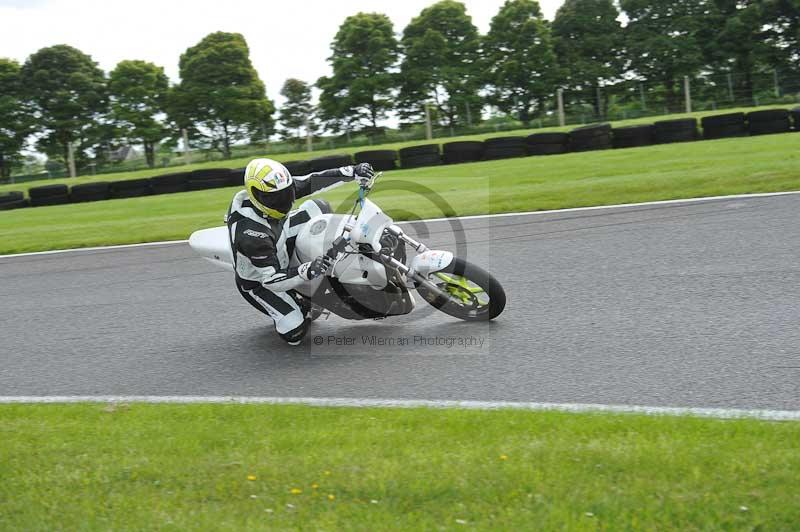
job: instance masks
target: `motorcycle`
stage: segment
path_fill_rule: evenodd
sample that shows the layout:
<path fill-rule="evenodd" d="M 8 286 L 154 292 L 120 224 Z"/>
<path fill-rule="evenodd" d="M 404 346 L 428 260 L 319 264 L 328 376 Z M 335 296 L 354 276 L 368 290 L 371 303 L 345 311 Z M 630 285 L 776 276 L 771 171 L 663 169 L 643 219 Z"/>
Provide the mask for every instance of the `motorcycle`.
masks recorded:
<path fill-rule="evenodd" d="M 506 295 L 501 285 L 491 274 L 448 251 L 430 249 L 407 234 L 368 197 L 381 173 L 359 187 L 358 196 L 350 214 L 321 214 L 310 219 L 297 235 L 295 248 L 290 260 L 290 266 L 298 266 L 326 253 L 334 261 L 325 275 L 296 287 L 295 291 L 310 302 L 314 319 L 326 310 L 349 320 L 380 319 L 408 314 L 415 309 L 415 300 L 409 289 L 414 288 L 427 303 L 446 314 L 467 321 L 489 321 L 501 315 L 506 303 Z M 227 226 L 195 231 L 188 240 L 191 248 L 206 260 L 231 270 L 235 267 Z M 409 263 L 405 246 L 410 247 L 416 254 Z"/>

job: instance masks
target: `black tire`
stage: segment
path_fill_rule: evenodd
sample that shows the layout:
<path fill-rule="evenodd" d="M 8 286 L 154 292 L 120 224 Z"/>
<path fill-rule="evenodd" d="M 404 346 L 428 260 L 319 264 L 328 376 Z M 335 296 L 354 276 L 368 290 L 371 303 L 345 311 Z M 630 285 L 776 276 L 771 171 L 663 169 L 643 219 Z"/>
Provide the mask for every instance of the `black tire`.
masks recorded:
<path fill-rule="evenodd" d="M 243 188 L 245 168 L 241 168 L 239 169 L 233 169 L 228 171 L 226 178 L 226 186 L 231 187 L 237 186 Z"/>
<path fill-rule="evenodd" d="M 344 166 L 348 166 L 353 164 L 352 156 L 348 154 L 342 154 L 338 155 L 334 155 L 316 158 L 309 161 L 311 168 L 311 172 L 319 172 L 330 169 L 343 167 Z"/>
<path fill-rule="evenodd" d="M 370 151 L 357 152 L 354 156 L 356 163 L 368 163 L 377 171 L 387 171 L 397 169 L 398 152 L 394 150 L 372 150 Z"/>
<path fill-rule="evenodd" d="M 762 121 L 750 122 L 748 125 L 748 130 L 751 135 L 758 135 L 773 134 L 786 133 L 791 131 L 791 124 L 788 115 L 786 117 L 773 121 Z"/>
<path fill-rule="evenodd" d="M 399 149 L 398 151 L 401 161 L 405 159 L 415 157 L 427 155 L 433 155 L 440 156 L 440 146 L 437 144 L 427 144 L 425 145 L 421 145 L 408 147 Z"/>
<path fill-rule="evenodd" d="M 468 263 L 464 260 L 456 257 L 447 268 L 443 269 L 439 273 L 461 276 L 481 288 L 489 297 L 488 305 L 483 309 L 476 310 L 472 308 L 468 309 L 457 303 L 451 298 L 442 298 L 436 293 L 428 289 L 423 285 L 418 285 L 417 290 L 421 297 L 437 309 L 451 316 L 467 321 L 489 321 L 500 315 L 506 306 L 506 295 L 500 283 L 490 274 L 481 268 Z M 438 279 L 436 283 L 447 284 Z"/>
<path fill-rule="evenodd" d="M 659 121 L 654 124 L 655 132 L 655 142 L 659 144 L 694 141 L 699 138 L 699 136 L 696 119 L 678 119 L 672 120 Z"/>
<path fill-rule="evenodd" d="M 213 168 L 211 169 L 201 169 L 192 171 L 189 175 L 187 182 L 187 189 L 191 191 L 226 187 L 228 182 L 227 178 L 230 168 Z"/>
<path fill-rule="evenodd" d="M 800 107 L 798 107 L 790 111 L 791 116 L 793 121 L 794 129 L 796 131 L 800 132 Z"/>
<path fill-rule="evenodd" d="M 33 207 L 45 206 L 62 205 L 70 203 L 70 198 L 68 194 L 61 195 L 53 195 L 51 196 L 31 198 L 30 201 L 30 206 Z"/>
<path fill-rule="evenodd" d="M 754 111 L 747 113 L 747 121 L 751 124 L 757 122 L 775 122 L 788 119 L 789 113 L 788 109 L 772 109 L 768 110 Z"/>
<path fill-rule="evenodd" d="M 531 156 L 552 155 L 568 153 L 569 149 L 567 145 L 561 144 L 535 144 L 527 146 L 527 154 Z"/>
<path fill-rule="evenodd" d="M 27 199 L 18 199 L 20 200 L 10 201 L 0 203 L 0 211 L 13 210 L 13 209 L 29 207 L 31 202 Z"/>
<path fill-rule="evenodd" d="M 584 126 L 574 129 L 569 133 L 570 143 L 579 142 L 597 137 L 605 138 L 606 137 L 610 138 L 612 127 L 608 124 L 594 124 L 592 125 Z"/>
<path fill-rule="evenodd" d="M 525 138 L 520 136 L 512 136 L 510 137 L 499 137 L 486 139 L 484 142 L 485 145 L 484 160 L 492 160 L 527 156 L 527 143 Z"/>
<path fill-rule="evenodd" d="M 610 133 L 604 136 L 598 136 L 591 138 L 573 140 L 570 145 L 570 151 L 579 152 L 601 150 L 610 149 L 614 147 Z"/>
<path fill-rule="evenodd" d="M 703 128 L 703 138 L 707 140 L 726 138 L 742 137 L 748 135 L 748 129 L 743 119 L 741 124 L 733 124 L 714 126 L 708 126 Z"/>
<path fill-rule="evenodd" d="M 11 191 L 4 193 L 0 193 L 0 204 L 9 203 L 20 201 L 24 199 L 24 192 L 20 191 Z"/>
<path fill-rule="evenodd" d="M 404 169 L 417 168 L 422 167 L 437 166 L 442 164 L 442 160 L 439 154 L 430 154 L 405 157 L 401 157 L 401 167 Z"/>
<path fill-rule="evenodd" d="M 75 185 L 70 188 L 70 199 L 72 203 L 88 202 L 93 201 L 100 201 L 110 199 L 110 184 L 107 182 L 96 182 L 92 183 L 88 183 Z"/>
<path fill-rule="evenodd" d="M 527 145 L 550 144 L 557 144 L 566 145 L 569 141 L 569 133 L 536 133 L 529 135 L 526 139 Z"/>
<path fill-rule="evenodd" d="M 637 126 L 631 126 L 616 128 L 612 129 L 613 148 L 627 148 L 647 146 L 652 145 L 654 140 L 654 125 L 639 125 Z"/>
<path fill-rule="evenodd" d="M 151 192 L 149 179 L 133 179 L 129 180 L 110 182 L 111 199 L 127 198 L 140 197 L 149 195 Z"/>
<path fill-rule="evenodd" d="M 744 113 L 726 113 L 728 114 L 715 115 L 703 117 L 701 120 L 701 125 L 704 131 L 710 128 L 714 129 L 723 128 L 729 126 L 744 126 L 746 118 Z"/>
<path fill-rule="evenodd" d="M 164 194 L 184 192 L 188 189 L 188 180 L 190 173 L 188 172 L 182 172 L 150 177 L 150 187 L 153 194 Z"/>
<path fill-rule="evenodd" d="M 37 200 L 52 197 L 68 196 L 68 187 L 64 184 L 56 184 L 52 185 L 48 185 L 30 188 L 28 192 L 29 198 Z"/>
<path fill-rule="evenodd" d="M 310 161 L 304 160 L 300 161 L 290 161 L 283 163 L 284 167 L 289 171 L 292 176 L 304 176 L 312 173 Z M 243 177 L 244 173 L 242 173 L 242 181 Z"/>
<path fill-rule="evenodd" d="M 480 161 L 483 157 L 485 146 L 484 142 L 480 141 L 457 141 L 446 143 L 442 145 L 442 159 L 445 164 L 455 164 Z"/>

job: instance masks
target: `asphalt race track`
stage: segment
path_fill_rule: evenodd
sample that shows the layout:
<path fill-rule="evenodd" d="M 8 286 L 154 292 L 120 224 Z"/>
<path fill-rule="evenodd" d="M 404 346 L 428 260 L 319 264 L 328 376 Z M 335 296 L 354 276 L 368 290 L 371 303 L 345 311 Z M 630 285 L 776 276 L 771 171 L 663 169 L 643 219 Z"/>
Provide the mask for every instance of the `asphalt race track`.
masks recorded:
<path fill-rule="evenodd" d="M 462 220 L 463 231 L 444 221 L 414 226 L 430 246 L 453 249 L 457 240 L 469 258 L 495 274 L 507 290 L 509 302 L 504 314 L 495 323 L 465 324 L 431 309 L 418 298 L 418 312 L 404 318 L 350 323 L 335 317 L 318 321 L 300 348 L 285 347 L 262 317 L 235 292 L 232 275 L 195 256 L 186 244 L 0 258 L 0 395 L 197 395 L 530 401 L 568 403 L 800 410 L 800 195 Z"/>

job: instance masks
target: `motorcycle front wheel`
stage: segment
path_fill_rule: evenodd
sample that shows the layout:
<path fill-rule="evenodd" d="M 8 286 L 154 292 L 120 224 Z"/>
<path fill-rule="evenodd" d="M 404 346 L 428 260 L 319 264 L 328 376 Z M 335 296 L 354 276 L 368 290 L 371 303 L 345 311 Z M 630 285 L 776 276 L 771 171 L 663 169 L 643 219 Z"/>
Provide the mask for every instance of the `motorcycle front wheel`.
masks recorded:
<path fill-rule="evenodd" d="M 417 284 L 417 290 L 421 297 L 437 309 L 451 316 L 467 321 L 486 321 L 494 319 L 503 312 L 506 302 L 506 295 L 500 283 L 490 274 L 481 268 L 471 264 L 460 258 L 454 258 L 450 265 L 441 271 L 430 274 L 427 279 L 435 286 L 436 291 L 423 284 Z"/>

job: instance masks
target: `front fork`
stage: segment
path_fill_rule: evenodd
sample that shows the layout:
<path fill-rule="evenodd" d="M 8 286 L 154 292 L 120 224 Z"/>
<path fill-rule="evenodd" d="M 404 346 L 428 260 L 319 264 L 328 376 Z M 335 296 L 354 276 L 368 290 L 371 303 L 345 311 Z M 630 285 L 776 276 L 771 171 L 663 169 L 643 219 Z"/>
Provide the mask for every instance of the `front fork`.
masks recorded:
<path fill-rule="evenodd" d="M 408 266 L 389 255 L 380 255 L 384 264 L 393 268 L 412 280 L 416 286 L 423 285 L 430 291 L 437 295 L 437 299 L 450 297 L 437 286 L 429 281 L 428 279 L 417 272 L 411 270 Z M 395 224 L 387 226 L 386 231 L 404 242 L 417 252 L 423 253 L 429 250 L 423 243 L 419 242 L 407 235 Z"/>

